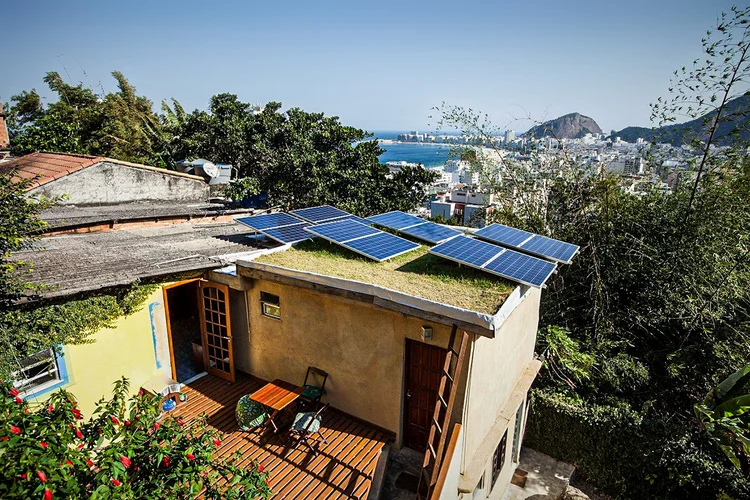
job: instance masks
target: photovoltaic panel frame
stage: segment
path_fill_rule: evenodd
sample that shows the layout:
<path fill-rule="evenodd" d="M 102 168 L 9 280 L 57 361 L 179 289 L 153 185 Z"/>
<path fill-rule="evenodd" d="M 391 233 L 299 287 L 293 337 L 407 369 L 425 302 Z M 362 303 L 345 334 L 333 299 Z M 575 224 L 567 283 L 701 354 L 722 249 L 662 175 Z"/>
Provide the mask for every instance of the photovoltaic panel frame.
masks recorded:
<path fill-rule="evenodd" d="M 344 219 L 306 227 L 305 231 L 321 237 L 352 251 L 379 262 L 387 260 L 420 247 L 420 245 L 404 239 L 350 219 Z"/>
<path fill-rule="evenodd" d="M 569 264 L 580 248 L 579 246 L 507 226 L 500 224 L 494 223 L 474 233 L 475 236 L 484 240 L 557 262 Z"/>
<path fill-rule="evenodd" d="M 295 243 L 313 238 L 313 235 L 303 229 L 308 226 L 312 225 L 306 222 L 302 222 L 302 223 L 261 230 L 261 233 L 273 239 L 282 243 Z"/>
<path fill-rule="evenodd" d="M 429 253 L 514 281 L 534 287 L 541 288 L 556 269 L 556 264 L 551 262 L 482 241 L 463 236 L 458 236 L 430 249 Z"/>
<path fill-rule="evenodd" d="M 320 223 L 352 215 L 333 206 L 327 205 L 320 206 L 294 210 L 290 212 L 293 215 L 311 223 Z"/>
<path fill-rule="evenodd" d="M 283 212 L 279 212 L 275 213 L 265 214 L 255 216 L 235 218 L 234 220 L 247 226 L 257 231 L 305 222 L 305 221 Z"/>
<path fill-rule="evenodd" d="M 460 231 L 438 224 L 420 218 L 400 211 L 394 211 L 367 218 L 372 222 L 376 224 L 422 240 L 432 244 L 437 244 L 459 235 L 463 233 Z"/>
<path fill-rule="evenodd" d="M 399 211 L 394 211 L 377 215 L 366 218 L 375 224 L 395 230 L 400 230 L 426 222 L 424 219 Z"/>

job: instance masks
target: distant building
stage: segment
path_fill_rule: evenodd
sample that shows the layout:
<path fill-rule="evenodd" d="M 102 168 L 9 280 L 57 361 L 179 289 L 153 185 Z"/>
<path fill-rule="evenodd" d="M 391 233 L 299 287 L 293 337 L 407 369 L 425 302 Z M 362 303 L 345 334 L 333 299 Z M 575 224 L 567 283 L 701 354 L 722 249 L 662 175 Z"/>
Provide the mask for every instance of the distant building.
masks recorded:
<path fill-rule="evenodd" d="M 511 144 L 515 139 L 515 132 L 512 130 L 507 130 L 505 133 L 505 144 Z"/>
<path fill-rule="evenodd" d="M 0 160 L 4 159 L 5 157 L 9 156 L 10 152 L 9 136 L 5 119 L 6 119 L 7 114 L 3 112 L 2 102 L 0 100 Z"/>

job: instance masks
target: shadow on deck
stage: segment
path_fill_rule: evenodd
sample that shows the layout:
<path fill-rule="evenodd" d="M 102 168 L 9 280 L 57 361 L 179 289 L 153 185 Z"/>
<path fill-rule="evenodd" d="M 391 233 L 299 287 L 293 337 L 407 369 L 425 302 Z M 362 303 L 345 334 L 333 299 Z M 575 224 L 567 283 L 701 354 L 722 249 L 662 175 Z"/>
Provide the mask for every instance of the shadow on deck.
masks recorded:
<path fill-rule="evenodd" d="M 236 382 L 232 383 L 212 375 L 207 375 L 188 384 L 183 390 L 188 395 L 188 401 L 176 409 L 174 414 L 189 420 L 205 413 L 208 417 L 208 424 L 226 435 L 218 451 L 220 456 L 229 456 L 239 449 L 244 457 L 241 464 L 256 461 L 264 465 L 269 474 L 270 484 L 276 498 L 294 498 L 307 497 L 319 499 L 348 498 L 367 498 L 379 456 L 388 439 L 384 434 L 331 408 L 324 414 L 321 429 L 329 444 L 319 441 L 319 453 L 316 457 L 303 443 L 294 448 L 292 443 L 286 445 L 287 428 L 282 428 L 277 435 L 269 429 L 247 433 L 238 429 L 235 417 L 235 405 L 241 396 L 254 392 L 266 384 L 264 380 L 238 372 Z"/>

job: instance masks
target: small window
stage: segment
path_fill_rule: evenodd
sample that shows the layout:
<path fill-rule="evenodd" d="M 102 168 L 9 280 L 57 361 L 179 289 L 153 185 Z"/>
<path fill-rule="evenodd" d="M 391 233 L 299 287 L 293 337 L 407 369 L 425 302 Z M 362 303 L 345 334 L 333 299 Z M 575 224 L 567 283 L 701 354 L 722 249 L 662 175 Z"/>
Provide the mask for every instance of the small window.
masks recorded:
<path fill-rule="evenodd" d="M 520 459 L 520 443 L 521 439 L 523 422 L 524 410 L 524 403 L 522 402 L 517 410 L 516 415 L 514 431 L 513 442 L 512 455 L 511 457 L 514 462 L 518 463 Z"/>
<path fill-rule="evenodd" d="M 38 392 L 55 384 L 63 380 L 60 371 L 56 354 L 53 349 L 47 349 L 31 356 L 21 361 L 21 369 L 11 374 L 14 381 L 14 387 L 18 389 L 24 396 Z"/>
<path fill-rule="evenodd" d="M 262 314 L 265 316 L 271 317 L 276 319 L 280 319 L 280 301 L 278 296 L 264 292 L 261 292 L 261 306 Z"/>
<path fill-rule="evenodd" d="M 492 487 L 494 488 L 496 482 L 503 468 L 505 460 L 507 439 L 507 428 L 498 446 L 497 447 L 493 456 L 493 478 Z"/>
<path fill-rule="evenodd" d="M 484 475 L 482 475 L 482 476 L 478 482 L 473 492 L 472 497 L 474 499 L 484 498 Z"/>

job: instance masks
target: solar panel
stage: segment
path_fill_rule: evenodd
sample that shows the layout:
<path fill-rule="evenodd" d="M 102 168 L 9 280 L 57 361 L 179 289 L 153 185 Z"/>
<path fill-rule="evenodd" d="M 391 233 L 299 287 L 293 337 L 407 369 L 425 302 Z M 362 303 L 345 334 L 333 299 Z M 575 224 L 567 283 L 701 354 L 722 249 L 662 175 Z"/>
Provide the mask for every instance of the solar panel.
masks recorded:
<path fill-rule="evenodd" d="M 376 229 L 349 219 L 345 219 L 307 227 L 305 231 L 317 235 L 376 261 L 383 261 L 414 249 L 419 248 L 420 245 Z"/>
<path fill-rule="evenodd" d="M 261 230 L 263 234 L 273 239 L 282 243 L 294 243 L 313 238 L 314 236 L 303 229 L 311 224 L 304 222 L 302 223 L 296 224 L 269 229 Z"/>
<path fill-rule="evenodd" d="M 373 223 L 365 219 L 358 217 L 354 215 L 347 215 L 347 216 L 334 219 L 325 222 L 331 222 L 343 220 L 351 220 L 367 225 L 372 225 Z"/>
<path fill-rule="evenodd" d="M 415 237 L 433 244 L 437 244 L 454 237 L 458 236 L 462 234 L 460 231 L 438 224 L 431 222 L 424 222 L 424 223 L 409 227 L 400 231 L 402 233 Z"/>
<path fill-rule="evenodd" d="M 479 268 L 503 250 L 500 247 L 464 236 L 458 236 L 430 249 L 429 252 L 457 262 L 470 265 Z"/>
<path fill-rule="evenodd" d="M 491 272 L 518 282 L 537 287 L 541 287 L 555 270 L 557 264 L 544 260 L 540 259 L 508 249 L 504 249 L 498 256 L 483 267 L 483 270 Z"/>
<path fill-rule="evenodd" d="M 278 213 L 266 214 L 248 217 L 237 218 L 234 220 L 248 226 L 257 231 L 294 224 L 298 224 L 305 221 L 303 221 L 286 213 Z"/>
<path fill-rule="evenodd" d="M 417 249 L 420 245 L 388 233 L 380 232 L 374 235 L 349 241 L 344 245 L 348 248 L 363 255 L 378 261 L 384 261 L 410 251 Z"/>
<path fill-rule="evenodd" d="M 541 257 L 563 263 L 570 263 L 573 257 L 578 251 L 580 247 L 575 245 L 510 227 L 500 224 L 494 223 L 474 233 L 479 238 Z"/>
<path fill-rule="evenodd" d="M 499 247 L 495 245 L 463 236 L 458 236 L 430 249 L 430 253 L 524 284 L 538 287 L 542 286 L 556 269 L 556 264 L 511 250 Z"/>
<path fill-rule="evenodd" d="M 317 223 L 351 215 L 344 211 L 328 205 L 314 207 L 301 209 L 291 211 L 290 213 L 305 220 L 313 223 Z"/>
<path fill-rule="evenodd" d="M 337 243 L 343 243 L 353 239 L 376 234 L 382 232 L 376 229 L 349 219 L 344 219 L 308 227 L 307 231 L 320 236 Z"/>
<path fill-rule="evenodd" d="M 425 220 L 415 216 L 399 211 L 394 211 L 369 217 L 368 220 L 382 226 L 386 227 L 390 229 L 399 230 L 425 222 Z"/>

